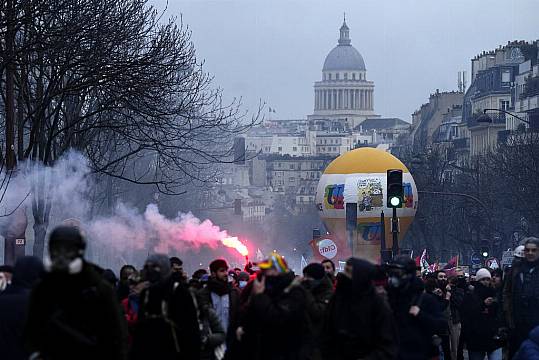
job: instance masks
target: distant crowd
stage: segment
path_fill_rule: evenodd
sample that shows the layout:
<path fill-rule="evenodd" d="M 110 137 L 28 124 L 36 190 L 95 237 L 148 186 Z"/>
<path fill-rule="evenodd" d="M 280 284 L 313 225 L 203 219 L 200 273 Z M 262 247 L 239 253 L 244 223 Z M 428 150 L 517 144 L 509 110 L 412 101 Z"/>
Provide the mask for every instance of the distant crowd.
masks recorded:
<path fill-rule="evenodd" d="M 484 360 L 539 360 L 539 238 L 529 237 L 515 250 L 513 264 L 505 269 L 480 269 L 472 276 L 457 268 L 422 274 L 414 260 L 404 256 L 398 256 L 387 264 L 377 265 L 358 258 L 349 258 L 343 272 L 337 272 L 332 260 L 308 264 L 299 275 L 293 273 L 282 256 L 275 252 L 263 261 L 247 265 L 244 269 L 230 269 L 225 259 L 212 260 L 207 269 L 199 269 L 189 277 L 180 258 L 157 254 L 149 255 L 142 269 L 127 264 L 120 269 L 118 278 L 113 270 L 102 268 L 85 260 L 86 241 L 77 228 L 62 226 L 53 230 L 48 242 L 49 257 L 45 262 L 30 256 L 19 258 L 13 267 L 0 266 L 0 359 L 65 359 L 262 360 L 442 360 Z"/>

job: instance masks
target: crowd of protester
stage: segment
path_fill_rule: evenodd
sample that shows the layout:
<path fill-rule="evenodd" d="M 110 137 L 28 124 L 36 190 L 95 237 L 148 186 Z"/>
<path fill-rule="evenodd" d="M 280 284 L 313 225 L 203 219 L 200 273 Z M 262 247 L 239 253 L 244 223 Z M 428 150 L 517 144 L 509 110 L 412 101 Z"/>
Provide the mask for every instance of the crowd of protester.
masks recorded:
<path fill-rule="evenodd" d="M 264 261 L 231 270 L 224 259 L 213 260 L 207 269 L 199 269 L 188 277 L 179 258 L 158 254 L 149 255 L 142 269 L 127 264 L 119 270 L 119 279 L 112 269 L 102 269 L 84 259 L 86 241 L 74 227 L 58 227 L 50 234 L 49 245 L 50 260 L 44 261 L 30 256 L 19 258 L 14 267 L 0 266 L 0 359 L 90 359 L 289 360 L 370 359 L 429 360 L 440 359 L 499 360 L 503 359 L 526 360 L 539 359 L 539 239 L 531 237 L 515 250 L 513 265 L 504 270 L 481 268 L 471 277 L 458 268 L 423 274 L 412 259 L 400 255 L 387 264 L 377 265 L 358 258 L 349 258 L 342 272 L 337 272 L 334 263 L 329 259 L 303 267 L 301 275 L 293 273 L 282 256 L 274 252 Z"/>

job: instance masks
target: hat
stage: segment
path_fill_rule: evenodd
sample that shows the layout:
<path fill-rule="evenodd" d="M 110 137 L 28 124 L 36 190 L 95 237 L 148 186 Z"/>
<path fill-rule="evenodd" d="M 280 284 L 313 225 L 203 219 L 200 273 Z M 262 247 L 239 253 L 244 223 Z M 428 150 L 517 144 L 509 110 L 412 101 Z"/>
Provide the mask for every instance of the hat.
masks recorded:
<path fill-rule="evenodd" d="M 249 281 L 249 277 L 250 278 L 248 273 L 243 271 L 238 274 L 238 281 Z"/>
<path fill-rule="evenodd" d="M 486 278 L 491 279 L 491 274 L 489 270 L 484 268 L 482 268 L 478 270 L 476 274 L 476 281 L 479 281 Z"/>
<path fill-rule="evenodd" d="M 311 263 L 306 266 L 303 270 L 303 272 L 304 276 L 308 276 L 316 280 L 322 279 L 325 275 L 324 265 L 317 263 Z"/>
<path fill-rule="evenodd" d="M 228 270 L 228 265 L 225 259 L 217 259 L 215 260 L 210 263 L 209 269 L 210 267 L 210 272 L 214 273 L 218 271 L 220 269 L 224 269 Z"/>
<path fill-rule="evenodd" d="M 69 226 L 59 226 L 54 229 L 50 235 L 49 240 L 49 251 L 63 247 L 75 250 L 77 251 L 78 255 L 82 256 L 86 247 L 86 242 L 84 238 L 81 234 L 79 229 L 75 227 Z"/>
<path fill-rule="evenodd" d="M 257 264 L 261 270 L 275 269 L 280 273 L 285 273 L 289 271 L 288 265 L 287 264 L 284 258 L 279 254 L 275 252 L 273 252 L 269 257 L 269 258 L 261 262 L 257 263 Z"/>
<path fill-rule="evenodd" d="M 525 249 L 524 245 L 520 245 L 516 247 L 513 254 L 515 258 L 523 258 L 525 257 L 524 253 L 524 249 Z"/>
<path fill-rule="evenodd" d="M 177 257 L 170 257 L 170 259 L 169 259 L 171 267 L 174 265 L 182 266 L 183 265 L 183 261 Z"/>

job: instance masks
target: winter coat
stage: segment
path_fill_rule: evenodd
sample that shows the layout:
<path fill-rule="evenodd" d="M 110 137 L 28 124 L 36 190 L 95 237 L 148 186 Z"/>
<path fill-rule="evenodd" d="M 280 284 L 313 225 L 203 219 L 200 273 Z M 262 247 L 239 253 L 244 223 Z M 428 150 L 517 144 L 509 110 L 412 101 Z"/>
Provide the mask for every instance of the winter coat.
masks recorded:
<path fill-rule="evenodd" d="M 501 325 L 498 309 L 499 304 L 495 301 L 491 306 L 487 306 L 484 302 L 487 297 L 496 298 L 496 293 L 495 289 L 485 286 L 478 282 L 474 287 L 474 290 L 466 295 L 463 301 L 461 313 L 462 315 L 462 336 L 469 351 L 492 352 L 501 346 L 494 338 L 496 336 Z"/>
<path fill-rule="evenodd" d="M 460 310 L 465 294 L 465 290 L 459 287 L 452 287 L 451 292 L 450 304 L 450 308 L 451 324 L 461 324 L 461 315 Z"/>
<path fill-rule="evenodd" d="M 196 309 L 189 290 L 182 283 L 173 288 L 170 277 L 165 280 L 155 283 L 141 292 L 139 306 L 138 319 L 133 336 L 133 345 L 131 349 L 130 359 L 137 360 L 157 359 L 164 360 L 185 360 L 198 359 L 200 355 L 201 339 Z"/>
<path fill-rule="evenodd" d="M 207 285 L 202 289 L 198 291 L 197 296 L 198 303 L 201 308 L 208 307 L 213 307 L 212 296 L 211 297 L 212 290 L 215 290 L 218 295 L 221 296 L 227 292 L 229 295 L 229 309 L 228 328 L 224 329 L 226 334 L 226 340 L 227 346 L 230 346 L 234 339 L 236 330 L 238 326 L 240 302 L 240 293 L 238 289 L 233 287 L 229 284 L 222 283 L 218 280 L 210 278 Z"/>
<path fill-rule="evenodd" d="M 38 280 L 43 270 L 43 266 L 40 260 L 34 257 L 27 256 L 19 259 L 14 268 L 12 282 L 8 288 L 0 294 L 0 358 L 14 360 L 22 359 L 27 359 L 29 355 L 24 349 L 23 336 L 24 322 L 26 321 L 27 311 L 30 296 L 31 288 Z"/>
<path fill-rule="evenodd" d="M 433 297 L 423 293 L 423 282 L 415 277 L 412 277 L 409 283 L 402 287 L 398 288 L 388 288 L 388 294 L 389 300 L 397 327 L 398 341 L 399 346 L 397 359 L 402 360 L 421 360 L 428 359 L 432 349 L 432 337 L 444 331 L 447 326 L 447 319 L 441 314 L 439 305 Z M 420 309 L 419 315 L 413 316 L 409 312 L 412 305 L 417 305 Z"/>
<path fill-rule="evenodd" d="M 529 339 L 524 341 L 521 346 L 518 352 L 514 356 L 513 360 L 539 360 L 539 325 L 530 332 Z"/>
<path fill-rule="evenodd" d="M 526 334 L 539 324 L 539 261 L 532 263 L 525 262 L 520 266 L 513 279 L 512 290 L 512 303 L 513 319 L 515 326 L 526 329 Z"/>
<path fill-rule="evenodd" d="M 251 360 L 299 360 L 308 359 L 309 346 L 312 342 L 311 328 L 306 308 L 307 302 L 306 290 L 294 281 L 294 274 L 287 273 L 276 276 L 266 277 L 266 289 L 264 293 L 251 296 L 243 326 L 245 333 L 240 344 L 242 354 Z"/>
<path fill-rule="evenodd" d="M 31 295 L 27 322 L 25 332 L 28 349 L 31 353 L 39 352 L 43 359 L 124 359 L 126 355 L 126 327 L 113 289 L 97 272 L 92 264 L 85 262 L 80 273 L 71 275 L 63 272 L 52 272 L 45 275 L 42 281 L 34 289 Z"/>
<path fill-rule="evenodd" d="M 221 325 L 220 319 L 212 308 L 206 306 L 206 307 L 200 309 L 199 314 L 199 321 L 202 326 L 201 330 L 203 339 L 200 360 L 214 360 L 215 356 L 214 352 L 215 348 L 221 345 L 225 342 L 226 338 L 225 332 Z"/>
<path fill-rule="evenodd" d="M 314 340 L 318 342 L 322 334 L 324 322 L 327 314 L 327 309 L 334 292 L 333 284 L 330 278 L 325 275 L 321 280 L 304 282 L 302 284 L 307 291 L 307 307 L 310 320 L 312 327 Z"/>
<path fill-rule="evenodd" d="M 373 265 L 364 260 L 352 259 L 353 273 L 352 279 L 341 275 L 338 279 L 335 294 L 329 306 L 327 319 L 322 340 L 322 348 L 324 359 L 347 360 L 366 359 L 389 360 L 394 359 L 397 353 L 397 347 L 395 325 L 389 308 L 386 304 L 375 292 L 369 275 L 374 269 Z"/>

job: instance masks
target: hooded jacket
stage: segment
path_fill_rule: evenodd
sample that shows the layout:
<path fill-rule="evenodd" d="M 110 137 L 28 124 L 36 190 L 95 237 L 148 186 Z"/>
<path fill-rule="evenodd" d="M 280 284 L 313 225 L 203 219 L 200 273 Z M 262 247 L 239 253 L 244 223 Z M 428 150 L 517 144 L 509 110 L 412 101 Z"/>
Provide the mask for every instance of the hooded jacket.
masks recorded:
<path fill-rule="evenodd" d="M 121 311 L 112 287 L 98 274 L 92 264 L 84 262 L 81 272 L 73 275 L 62 272 L 55 272 L 47 273 L 32 292 L 30 300 L 28 319 L 25 330 L 27 346 L 30 352 L 40 352 L 45 359 L 95 359 L 99 358 L 108 359 L 124 359 L 126 355 L 126 346 L 127 340 L 125 323 L 121 315 Z"/>
<path fill-rule="evenodd" d="M 327 321 L 322 339 L 323 343 L 323 354 L 325 359 L 352 360 L 358 359 L 389 360 L 395 358 L 397 352 L 395 327 L 391 312 L 386 304 L 375 292 L 372 283 L 372 276 L 375 267 L 370 263 L 364 260 L 353 258 L 348 261 L 352 263 L 353 273 L 351 279 L 340 274 L 337 281 L 336 292 L 329 305 Z"/>
<path fill-rule="evenodd" d="M 19 259 L 15 265 L 13 273 L 12 283 L 5 291 L 0 294 L 0 354 L 3 358 L 12 360 L 27 359 L 29 355 L 24 349 L 24 345 L 22 340 L 24 325 L 26 318 L 31 288 L 39 279 L 43 271 L 43 265 L 40 259 L 30 256 L 26 256 Z"/>
<path fill-rule="evenodd" d="M 519 350 L 513 359 L 514 360 L 539 360 L 539 325 L 530 332 L 529 339 L 524 341 L 521 346 Z"/>
<path fill-rule="evenodd" d="M 311 328 L 306 307 L 306 290 L 294 281 L 293 273 L 284 273 L 277 276 L 266 277 L 266 288 L 264 293 L 252 296 L 248 305 L 244 321 L 244 328 L 245 334 L 241 342 L 242 352 L 248 359 L 259 360 L 299 360 L 308 359 L 309 346 L 312 342 Z"/>
<path fill-rule="evenodd" d="M 424 293 L 424 286 L 421 280 L 412 275 L 412 276 L 404 286 L 397 288 L 388 288 L 388 296 L 397 328 L 399 349 L 397 359 L 402 360 L 421 360 L 428 359 L 432 349 L 432 336 L 439 334 L 445 330 L 447 326 L 447 319 L 440 313 L 438 303 L 429 295 Z M 417 316 L 410 315 L 410 308 L 414 305 L 418 306 L 421 310 Z"/>

